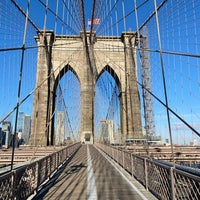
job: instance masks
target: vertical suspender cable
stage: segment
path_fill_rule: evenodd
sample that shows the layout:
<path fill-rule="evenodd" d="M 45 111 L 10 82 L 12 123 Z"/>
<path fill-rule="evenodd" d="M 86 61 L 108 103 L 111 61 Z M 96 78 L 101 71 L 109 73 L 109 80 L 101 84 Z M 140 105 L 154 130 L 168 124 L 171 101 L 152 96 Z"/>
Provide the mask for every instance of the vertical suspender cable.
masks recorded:
<path fill-rule="evenodd" d="M 162 52 L 162 47 L 161 43 L 160 32 L 158 16 L 156 0 L 154 0 L 155 13 L 156 21 L 157 28 L 158 38 L 160 57 L 162 72 L 163 83 L 165 99 L 167 115 L 168 122 L 168 126 L 170 138 L 171 147 L 172 155 L 173 164 L 175 165 L 174 157 L 173 144 L 171 128 L 171 126 L 169 114 L 168 101 L 166 85 L 165 75 L 164 64 Z"/>
<path fill-rule="evenodd" d="M 111 16 L 111 20 L 110 18 L 111 22 L 111 34 L 113 37 L 113 28 L 112 24 L 113 26 L 112 18 L 112 14 Z M 111 10 L 111 0 L 110 1 L 110 12 Z"/>
<path fill-rule="evenodd" d="M 134 7 L 135 13 L 136 23 L 136 27 L 137 31 L 136 29 L 137 35 L 136 40 L 139 39 L 138 42 L 139 40 L 139 44 L 138 44 L 140 47 L 140 41 L 139 37 L 140 39 L 139 25 L 138 26 L 139 22 L 138 24 L 138 18 L 137 9 L 136 0 L 134 0 Z M 138 73 L 138 67 L 136 63 L 136 78 L 138 75 L 137 76 Z"/>
<path fill-rule="evenodd" d="M 59 0 L 57 0 L 56 7 L 56 15 L 55 28 L 54 27 L 55 35 L 57 31 L 57 27 L 58 17 L 58 8 Z"/>
<path fill-rule="evenodd" d="M 107 30 L 107 21 L 105 21 L 106 17 L 106 8 L 104 6 L 103 12 L 104 22 L 105 20 L 104 24 L 106 24 L 102 27 L 106 27 L 104 29 L 104 36 L 106 36 Z"/>
<path fill-rule="evenodd" d="M 134 6 L 135 14 L 136 22 L 137 36 L 139 40 L 138 39 L 139 43 L 139 48 L 140 46 L 140 32 L 138 22 L 138 16 L 137 9 L 137 5 L 136 1 L 138 0 L 134 0 Z M 147 128 L 146 115 L 147 115 L 146 111 L 145 96 L 144 88 L 142 86 L 142 91 L 143 103 L 144 111 L 145 127 L 145 131 Z M 147 143 L 145 145 L 147 153 L 147 156 L 149 156 L 149 141 L 148 143 L 149 138 L 146 130 L 146 135 Z M 145 51 L 144 48 L 143 51 Z M 146 40 L 145 41 L 146 43 Z M 145 47 L 146 49 L 146 46 Z"/>
<path fill-rule="evenodd" d="M 22 76 L 24 61 L 25 45 L 26 41 L 26 37 L 28 21 L 28 17 L 30 4 L 30 0 L 28 0 L 28 4 L 27 7 L 25 23 L 24 32 L 23 42 L 22 51 L 21 59 L 20 72 L 19 77 L 18 92 L 18 96 L 16 110 L 15 122 L 13 138 L 12 139 L 12 149 L 11 166 L 11 170 L 13 169 L 14 153 L 15 147 L 15 143 L 17 128 L 18 117 L 19 109 L 20 99 L 21 93 L 22 77 Z"/>
<path fill-rule="evenodd" d="M 65 11 L 64 6 L 63 4 L 62 15 L 62 29 L 61 33 L 63 36 L 64 32 L 64 22 L 65 14 L 64 16 Z M 64 4 L 65 2 L 65 0 L 64 0 Z"/>
<path fill-rule="evenodd" d="M 106 9 L 105 10 L 106 14 L 105 18 L 107 18 L 106 23 L 106 28 L 107 30 L 105 34 L 108 35 L 109 35 L 109 20 L 108 16 L 109 18 L 108 13 L 108 2 L 106 2 Z"/>
<path fill-rule="evenodd" d="M 137 8 L 137 4 L 136 1 L 138 0 L 134 0 L 134 8 L 135 12 L 136 24 L 136 28 L 137 30 L 136 31 L 138 35 L 136 36 L 139 37 L 140 37 L 139 32 L 138 18 Z M 139 40 L 139 42 L 140 42 L 140 41 Z"/>
<path fill-rule="evenodd" d="M 93 3 L 92 15 L 91 22 L 90 35 L 90 44 L 92 41 L 92 34 L 94 22 L 94 18 L 96 5 L 96 0 L 94 0 Z"/>
<path fill-rule="evenodd" d="M 67 12 L 67 16 L 66 23 L 69 24 L 69 12 Z M 69 0 L 68 0 L 67 9 L 69 8 Z M 66 32 L 66 34 L 70 32 L 67 31 L 68 30 L 67 28 Z"/>
<path fill-rule="evenodd" d="M 71 7 L 69 7 L 69 11 L 71 18 L 69 20 L 69 25 L 73 30 L 72 26 L 72 22 L 73 18 L 71 12 L 72 14 L 71 10 L 72 6 L 70 6 L 71 5 L 71 0 L 68 1 L 70 1 L 69 6 Z M 74 22 L 73 24 L 75 24 Z"/>
<path fill-rule="evenodd" d="M 115 14 L 116 22 L 118 22 L 118 16 L 116 4 L 116 0 L 115 1 Z M 119 32 L 118 34 L 118 23 L 114 23 L 116 24 L 116 34 L 118 37 Z"/>
<path fill-rule="evenodd" d="M 45 9 L 47 10 L 45 10 L 44 23 L 44 28 L 43 28 L 45 31 L 46 33 L 46 23 L 47 19 L 48 5 L 48 0 L 46 0 L 46 4 Z"/>
<path fill-rule="evenodd" d="M 124 0 L 122 0 L 122 7 L 123 15 L 124 29 L 125 33 L 126 31 L 126 25 L 125 12 L 124 4 Z"/>

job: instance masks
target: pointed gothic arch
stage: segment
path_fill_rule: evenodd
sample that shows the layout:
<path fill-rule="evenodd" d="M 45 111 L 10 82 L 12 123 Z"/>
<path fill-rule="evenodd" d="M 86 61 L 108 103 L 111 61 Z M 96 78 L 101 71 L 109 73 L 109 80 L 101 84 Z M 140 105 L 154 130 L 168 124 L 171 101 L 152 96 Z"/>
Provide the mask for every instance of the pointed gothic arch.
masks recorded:
<path fill-rule="evenodd" d="M 119 90 L 121 93 L 121 83 L 118 77 L 117 72 L 116 74 L 114 70 L 111 66 L 110 68 L 110 65 L 106 65 L 101 71 L 98 75 L 98 76 L 96 80 L 96 82 L 97 82 L 100 76 L 106 71 L 113 77 L 117 84 Z"/>
<path fill-rule="evenodd" d="M 54 133 L 55 113 L 54 115 L 56 100 L 56 91 L 60 81 L 63 77 L 63 76 L 67 74 L 67 72 L 71 71 L 77 79 L 79 82 L 80 84 L 80 80 L 78 76 L 78 75 L 74 69 L 70 64 L 66 64 L 57 74 L 55 78 L 53 89 L 53 96 L 52 109 L 51 114 L 52 112 L 52 118 L 51 122 L 52 121 L 51 125 L 52 125 L 50 136 L 51 145 L 55 144 L 54 143 L 54 137 L 55 131 Z"/>

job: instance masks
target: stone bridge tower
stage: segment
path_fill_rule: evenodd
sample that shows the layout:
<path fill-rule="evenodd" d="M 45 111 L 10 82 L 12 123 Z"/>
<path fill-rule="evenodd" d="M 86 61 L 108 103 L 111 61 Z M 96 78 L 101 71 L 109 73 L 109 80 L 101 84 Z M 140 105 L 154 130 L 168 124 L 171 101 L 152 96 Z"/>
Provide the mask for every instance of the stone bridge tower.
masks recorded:
<path fill-rule="evenodd" d="M 80 82 L 81 88 L 81 104 L 82 108 L 81 113 L 81 132 L 80 141 L 88 143 L 94 143 L 94 87 L 100 75 L 106 70 L 113 76 L 118 85 L 120 93 L 121 115 L 121 127 L 123 138 L 142 138 L 142 132 L 139 92 L 137 86 L 137 81 L 136 52 L 135 47 L 137 44 L 135 32 L 122 33 L 122 37 L 114 37 L 96 36 L 94 32 L 90 38 L 90 32 L 82 33 L 81 31 L 80 36 L 64 35 L 55 36 L 52 31 L 41 31 L 36 38 L 38 46 L 38 61 L 36 86 L 37 88 L 34 95 L 34 102 L 32 126 L 32 132 L 30 140 L 30 145 L 38 145 L 45 146 L 54 144 L 54 124 L 53 115 L 55 107 L 55 91 L 61 77 L 70 69 L 77 77 Z"/>

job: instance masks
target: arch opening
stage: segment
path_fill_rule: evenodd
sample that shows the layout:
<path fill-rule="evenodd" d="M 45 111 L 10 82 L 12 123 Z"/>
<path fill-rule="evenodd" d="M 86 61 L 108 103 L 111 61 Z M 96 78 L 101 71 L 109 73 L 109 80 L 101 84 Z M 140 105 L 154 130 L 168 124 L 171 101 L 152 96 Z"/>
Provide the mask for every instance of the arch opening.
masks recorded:
<path fill-rule="evenodd" d="M 121 133 L 121 117 L 120 112 L 121 98 L 120 100 L 121 94 L 121 88 L 119 79 L 113 69 L 108 65 L 104 67 L 104 68 L 99 75 L 95 86 L 94 109 L 94 137 L 96 141 L 99 141 L 112 144 L 121 144 L 122 140 Z"/>
<path fill-rule="evenodd" d="M 59 73 L 55 81 L 54 90 L 54 94 L 53 117 L 54 115 L 53 122 L 53 130 L 51 135 L 53 143 L 53 144 L 58 145 L 62 145 L 79 140 L 81 113 L 81 102 L 80 93 L 81 95 L 80 88 L 80 82 L 78 77 L 76 73 L 70 65 L 66 65 Z"/>

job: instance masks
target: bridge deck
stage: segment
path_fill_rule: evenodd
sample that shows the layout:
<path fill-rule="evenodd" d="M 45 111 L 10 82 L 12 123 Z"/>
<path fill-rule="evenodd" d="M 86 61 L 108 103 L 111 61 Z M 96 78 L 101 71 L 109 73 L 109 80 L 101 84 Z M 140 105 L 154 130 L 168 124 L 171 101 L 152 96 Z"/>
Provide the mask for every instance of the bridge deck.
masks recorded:
<path fill-rule="evenodd" d="M 104 157 L 94 146 L 90 145 L 82 145 L 82 146 L 71 160 L 62 167 L 41 189 L 35 197 L 33 197 L 34 200 L 39 199 L 57 199 L 61 200 L 72 199 L 104 199 L 102 200 L 111 199 L 129 199 L 133 200 L 148 199 L 155 199 L 152 195 L 145 190 L 137 181 L 135 181 L 130 177 L 134 182 L 134 187 L 131 186 L 131 182 L 126 180 L 120 172 Z"/>

